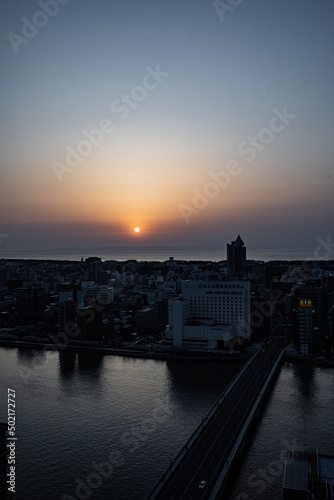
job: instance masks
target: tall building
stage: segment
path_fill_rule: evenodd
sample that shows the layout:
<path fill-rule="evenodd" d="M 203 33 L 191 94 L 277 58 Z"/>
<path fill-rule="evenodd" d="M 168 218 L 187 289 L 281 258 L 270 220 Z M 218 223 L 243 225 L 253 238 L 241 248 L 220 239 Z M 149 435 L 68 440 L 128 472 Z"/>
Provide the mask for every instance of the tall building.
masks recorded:
<path fill-rule="evenodd" d="M 225 282 L 219 281 L 182 281 L 182 298 L 173 299 L 169 303 L 169 324 L 166 331 L 166 340 L 173 340 L 173 346 L 198 345 L 208 348 L 225 347 L 232 338 L 250 339 L 250 282 L 232 281 Z"/>
<path fill-rule="evenodd" d="M 313 310 L 312 301 L 308 299 L 302 299 L 299 301 L 298 318 L 298 337 L 299 349 L 301 354 L 307 356 L 312 353 L 313 331 Z"/>
<path fill-rule="evenodd" d="M 326 326 L 321 323 L 325 316 L 322 297 L 324 293 L 320 287 L 315 287 L 300 285 L 294 292 L 295 301 L 294 302 L 295 306 L 299 307 L 300 300 L 309 300 L 312 302 L 313 316 L 313 322 L 315 327 L 322 327 Z"/>
<path fill-rule="evenodd" d="M 233 275 L 238 275 L 243 273 L 245 269 L 246 263 L 246 248 L 243 241 L 239 234 L 237 239 L 229 244 L 227 244 L 227 264 L 228 272 Z"/>
<path fill-rule="evenodd" d="M 100 281 L 101 277 L 102 267 L 102 263 L 101 258 L 95 257 L 91 257 L 87 259 L 86 258 L 86 263 L 88 263 L 89 267 L 89 280 L 96 282 Z"/>
<path fill-rule="evenodd" d="M 102 311 L 97 310 L 90 306 L 88 307 L 77 308 L 77 325 L 80 332 L 80 338 L 85 341 L 96 341 L 100 342 L 102 340 L 103 332 L 103 318 Z"/>
<path fill-rule="evenodd" d="M 156 330 L 158 325 L 158 318 L 157 309 L 153 307 L 146 307 L 137 311 L 136 316 L 136 325 L 137 333 L 140 334 L 146 333 L 150 333 Z"/>
<path fill-rule="evenodd" d="M 60 333 L 66 332 L 67 334 L 68 326 L 75 322 L 75 313 L 76 309 L 75 302 L 70 299 L 59 302 L 58 311 L 58 328 Z"/>
<path fill-rule="evenodd" d="M 44 288 L 40 287 L 25 286 L 17 289 L 16 292 L 16 300 L 17 314 L 19 322 L 28 322 L 35 323 L 45 318 L 45 308 L 46 296 Z"/>

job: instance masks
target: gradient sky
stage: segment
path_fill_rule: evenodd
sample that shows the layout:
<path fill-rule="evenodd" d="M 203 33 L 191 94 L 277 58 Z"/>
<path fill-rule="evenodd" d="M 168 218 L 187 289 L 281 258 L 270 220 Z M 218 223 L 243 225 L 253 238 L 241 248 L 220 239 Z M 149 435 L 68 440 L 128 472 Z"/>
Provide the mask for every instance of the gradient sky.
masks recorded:
<path fill-rule="evenodd" d="M 317 238 L 333 234 L 334 188 L 333 96 L 334 6 L 332 0 L 245 0 L 219 16 L 212 2 L 201 0 L 122 0 L 70 0 L 53 16 L 35 14 L 43 10 L 37 1 L 5 0 L 1 7 L 1 57 L 2 79 L 1 106 L 1 206 L 0 237 L 0 255 L 10 252 L 116 245 L 224 245 L 240 233 L 248 247 L 263 249 L 313 249 Z M 66 147 L 75 149 L 84 138 L 83 131 L 97 129 L 103 119 L 109 119 L 114 126 L 78 165 L 58 178 L 53 167 L 54 161 L 66 166 Z M 223 172 L 233 159 L 239 164 L 238 173 L 222 186 L 209 188 L 210 172 Z M 158 67 L 167 75 L 145 96 L 140 88 L 148 68 Z M 139 96 L 134 109 L 115 111 L 115 102 L 133 91 Z M 273 121 L 274 109 L 283 112 L 296 116 L 281 128 L 282 122 Z M 257 142 L 259 148 L 249 152 L 246 142 L 260 134 L 268 143 Z M 43 25 L 32 36 L 23 17 Z M 193 189 L 211 194 L 200 202 Z M 275 123 L 275 132 L 267 131 L 271 123 Z M 151 76 L 148 82 L 153 88 L 155 81 Z M 133 232 L 136 225 L 142 229 L 140 233 Z M 184 212 L 190 214 L 186 224 Z"/>

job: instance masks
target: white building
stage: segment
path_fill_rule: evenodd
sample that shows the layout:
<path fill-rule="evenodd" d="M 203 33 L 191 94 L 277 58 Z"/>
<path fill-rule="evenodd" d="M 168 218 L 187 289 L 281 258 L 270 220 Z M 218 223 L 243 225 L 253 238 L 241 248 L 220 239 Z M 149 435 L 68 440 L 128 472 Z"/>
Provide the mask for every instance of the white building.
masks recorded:
<path fill-rule="evenodd" d="M 166 331 L 166 340 L 173 341 L 173 346 L 202 346 L 206 348 L 226 347 L 227 342 L 234 338 L 241 340 L 250 338 L 250 326 L 249 322 L 250 312 L 250 282 L 238 281 L 182 281 L 182 297 L 169 301 L 169 324 Z"/>
<path fill-rule="evenodd" d="M 93 282 L 85 281 L 87 282 L 82 282 L 82 290 L 84 293 L 86 298 L 90 298 L 97 301 L 100 305 L 108 305 L 114 302 L 114 289 L 106 285 L 97 285 Z"/>

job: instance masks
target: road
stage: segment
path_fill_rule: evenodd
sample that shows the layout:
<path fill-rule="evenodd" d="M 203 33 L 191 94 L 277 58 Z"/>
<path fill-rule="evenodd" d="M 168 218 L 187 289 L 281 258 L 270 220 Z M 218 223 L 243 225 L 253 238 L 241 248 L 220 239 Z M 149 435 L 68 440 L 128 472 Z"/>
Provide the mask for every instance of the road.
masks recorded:
<path fill-rule="evenodd" d="M 286 343 L 282 338 L 274 338 L 257 354 L 252 362 L 222 403 L 210 421 L 203 429 L 201 433 L 184 458 L 155 498 L 164 500 L 193 499 L 203 499 L 207 497 L 219 472 L 224 464 L 248 414 L 272 368 L 279 354 Z M 200 481 L 207 481 L 204 489 L 199 489 Z"/>

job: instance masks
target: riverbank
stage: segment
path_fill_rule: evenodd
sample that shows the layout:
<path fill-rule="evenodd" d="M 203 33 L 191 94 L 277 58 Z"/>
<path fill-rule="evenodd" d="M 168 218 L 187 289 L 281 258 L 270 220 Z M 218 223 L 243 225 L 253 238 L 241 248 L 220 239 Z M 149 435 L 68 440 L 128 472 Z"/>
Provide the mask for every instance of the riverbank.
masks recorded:
<path fill-rule="evenodd" d="M 209 352 L 211 351 L 202 352 L 194 350 L 189 350 L 181 352 L 155 351 L 143 351 L 132 349 L 117 349 L 105 347 L 100 347 L 76 345 L 58 345 L 45 343 L 27 342 L 18 341 L 0 340 L 0 347 L 20 348 L 44 350 L 76 352 L 88 352 L 98 354 L 105 354 L 121 356 L 151 359 L 182 359 L 205 360 L 223 360 L 228 362 L 239 361 L 245 361 L 252 355 L 248 353 L 244 355 L 238 354 L 226 354 L 222 352 Z"/>
<path fill-rule="evenodd" d="M 297 364 L 303 364 L 310 365 L 318 367 L 325 367 L 334 368 L 334 360 L 325 360 L 308 358 L 304 358 L 297 356 L 292 356 L 284 352 L 283 357 L 283 362 Z"/>
<path fill-rule="evenodd" d="M 252 354 L 251 352 L 244 354 L 229 354 L 222 352 L 191 350 L 184 350 L 181 352 L 174 351 L 151 350 L 147 351 L 132 349 L 119 349 L 104 347 L 76 345 L 59 345 L 40 342 L 41 343 L 6 340 L 0 340 L 0 347 L 19 348 L 43 350 L 78 352 L 89 352 L 97 354 L 104 354 L 149 359 L 182 359 L 205 360 L 223 360 L 227 362 L 240 361 L 246 361 Z M 297 356 L 291 356 L 291 354 L 284 352 L 282 362 L 297 364 L 303 364 L 321 367 L 327 367 L 334 368 L 334 361 L 308 358 L 304 358 Z"/>

